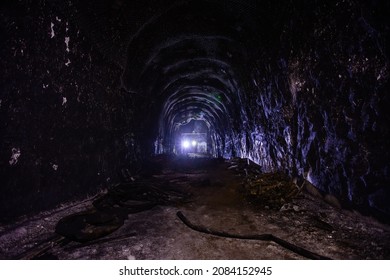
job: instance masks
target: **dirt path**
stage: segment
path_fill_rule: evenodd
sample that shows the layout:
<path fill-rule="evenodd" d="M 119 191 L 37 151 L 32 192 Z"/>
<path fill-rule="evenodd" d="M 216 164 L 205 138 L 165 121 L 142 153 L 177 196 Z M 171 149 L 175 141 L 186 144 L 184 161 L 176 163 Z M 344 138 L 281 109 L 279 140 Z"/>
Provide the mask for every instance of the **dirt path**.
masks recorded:
<path fill-rule="evenodd" d="M 390 259 L 390 231 L 389 226 L 384 225 L 369 217 L 365 217 L 353 212 L 336 209 L 317 198 L 305 194 L 295 197 L 289 204 L 293 206 L 284 211 L 268 209 L 254 205 L 245 200 L 242 191 L 242 183 L 246 174 L 234 170 L 232 161 L 214 161 L 205 165 L 186 165 L 182 162 L 166 164 L 149 179 L 151 183 L 164 181 L 170 183 L 170 187 L 179 191 L 192 194 L 190 200 L 185 203 L 178 203 L 171 205 L 159 205 L 149 210 L 129 215 L 123 226 L 113 233 L 103 238 L 106 242 L 101 243 L 94 242 L 83 244 L 71 242 L 64 246 L 55 246 L 42 257 L 47 258 L 70 259 L 305 259 L 271 241 L 243 240 L 218 237 L 197 232 L 184 225 L 176 216 L 177 211 L 181 211 L 192 223 L 212 229 L 241 235 L 270 233 L 289 242 L 321 255 L 336 259 Z M 20 222 L 10 227 L 2 227 L 0 235 L 0 258 L 6 259 L 15 257 L 53 234 L 56 223 L 61 218 L 72 213 L 91 208 L 91 201 L 85 201 L 70 207 L 42 214 Z"/>

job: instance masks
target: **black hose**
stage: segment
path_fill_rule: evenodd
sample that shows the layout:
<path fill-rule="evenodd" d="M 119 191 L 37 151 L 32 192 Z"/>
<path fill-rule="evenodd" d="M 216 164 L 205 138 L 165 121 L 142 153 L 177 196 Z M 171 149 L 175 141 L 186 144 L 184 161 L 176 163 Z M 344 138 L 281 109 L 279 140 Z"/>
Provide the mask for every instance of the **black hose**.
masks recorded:
<path fill-rule="evenodd" d="M 241 235 L 228 233 L 214 230 L 210 229 L 197 225 L 192 224 L 184 215 L 181 211 L 178 211 L 177 214 L 178 217 L 185 225 L 194 230 L 200 232 L 216 236 L 239 239 L 253 240 L 272 241 L 289 250 L 300 255 L 309 259 L 320 260 L 330 260 L 330 258 L 320 255 L 293 244 L 277 237 L 271 234 L 246 235 Z"/>

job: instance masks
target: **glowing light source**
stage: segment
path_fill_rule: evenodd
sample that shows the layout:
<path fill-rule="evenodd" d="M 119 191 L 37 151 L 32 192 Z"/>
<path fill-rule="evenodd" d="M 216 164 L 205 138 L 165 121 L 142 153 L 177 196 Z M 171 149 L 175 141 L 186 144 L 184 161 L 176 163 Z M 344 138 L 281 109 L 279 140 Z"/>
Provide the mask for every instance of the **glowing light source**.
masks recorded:
<path fill-rule="evenodd" d="M 187 140 L 183 140 L 182 143 L 182 147 L 184 148 L 188 148 L 190 146 L 190 142 Z"/>
<path fill-rule="evenodd" d="M 197 144 L 197 143 L 194 139 L 191 143 L 194 148 Z"/>

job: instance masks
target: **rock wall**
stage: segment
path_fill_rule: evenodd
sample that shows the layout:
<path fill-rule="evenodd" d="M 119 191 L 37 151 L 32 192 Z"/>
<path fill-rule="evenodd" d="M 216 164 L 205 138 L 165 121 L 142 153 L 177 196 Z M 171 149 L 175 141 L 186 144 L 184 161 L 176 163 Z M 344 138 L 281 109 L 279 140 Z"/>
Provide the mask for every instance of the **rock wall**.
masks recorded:
<path fill-rule="evenodd" d="M 267 170 L 277 169 L 286 170 L 294 176 L 301 175 L 325 193 L 332 193 L 341 200 L 345 206 L 353 206 L 364 212 L 373 211 L 380 215 L 389 215 L 390 188 L 388 139 L 389 135 L 389 59 L 389 27 L 385 19 L 389 11 L 389 4 L 377 0 L 367 4 L 351 1 L 332 1 L 319 4 L 314 1 L 301 6 L 295 3 L 287 5 L 288 9 L 284 10 L 287 20 L 281 26 L 280 35 L 274 42 L 268 56 L 263 56 L 258 59 L 252 70 L 252 84 L 247 87 L 247 107 L 249 111 L 251 125 L 247 127 L 250 140 L 244 154 L 258 162 Z"/>
<path fill-rule="evenodd" d="M 204 121 L 210 128 L 215 156 L 232 157 L 248 157 L 261 165 L 263 171 L 280 170 L 306 179 L 324 193 L 336 196 L 345 207 L 354 207 L 365 213 L 388 216 L 390 196 L 389 189 L 389 156 L 387 140 L 389 136 L 388 90 L 389 66 L 389 26 L 387 22 L 390 10 L 388 1 L 280 1 L 246 2 L 209 0 L 205 1 L 179 1 L 148 21 L 130 41 L 127 54 L 127 65 L 122 77 L 125 87 L 146 96 L 154 105 L 149 123 L 159 123 L 159 133 L 153 132 L 148 135 L 165 144 L 160 150 L 171 152 L 175 130 L 192 119 Z"/>
<path fill-rule="evenodd" d="M 130 128 L 132 103 L 127 94 L 119 89 L 121 69 L 105 59 L 104 55 L 91 45 L 89 38 L 79 23 L 80 18 L 70 2 L 67 10 L 57 10 L 51 1 L 9 1 L 2 4 L 1 15 L 1 45 L 0 128 L 0 221 L 8 220 L 16 216 L 52 207 L 61 202 L 88 194 L 92 194 L 118 180 L 118 172 L 125 164 L 125 159 L 131 160 L 132 137 Z"/>
<path fill-rule="evenodd" d="M 364 1 L 342 0 L 337 1 L 175 0 L 168 5 L 161 0 L 129 1 L 7 1 L 1 8 L 1 66 L 0 111 L 0 209 L 11 217 L 50 207 L 62 201 L 106 187 L 138 170 L 141 160 L 157 152 L 174 152 L 178 129 L 193 120 L 202 121 L 209 130 L 213 156 L 248 157 L 261 165 L 263 171 L 280 170 L 306 179 L 324 193 L 334 194 L 346 207 L 354 207 L 364 212 L 389 217 L 390 188 L 388 139 L 389 135 L 389 34 L 390 2 L 384 0 Z"/>

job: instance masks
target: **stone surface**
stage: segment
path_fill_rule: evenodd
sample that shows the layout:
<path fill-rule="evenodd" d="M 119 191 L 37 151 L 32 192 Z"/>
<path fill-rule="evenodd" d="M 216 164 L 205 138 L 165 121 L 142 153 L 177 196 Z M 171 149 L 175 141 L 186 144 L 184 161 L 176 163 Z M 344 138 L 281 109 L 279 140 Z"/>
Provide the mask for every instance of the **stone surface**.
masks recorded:
<path fill-rule="evenodd" d="M 304 258 L 270 241 L 244 240 L 218 237 L 197 232 L 184 225 L 176 216 L 176 211 L 182 211 L 192 223 L 208 228 L 233 234 L 248 235 L 269 233 L 318 254 L 335 259 L 388 259 L 390 255 L 390 229 L 388 225 L 382 224 L 370 217 L 366 217 L 352 211 L 334 208 L 319 198 L 303 193 L 293 199 L 290 210 L 282 211 L 271 209 L 264 209 L 261 205 L 248 203 L 242 191 L 243 186 L 241 178 L 247 176 L 244 172 L 238 173 L 228 169 L 232 162 L 221 162 L 210 164 L 207 170 L 196 164 L 187 163 L 187 168 L 182 170 L 181 165 L 168 165 L 159 173 L 155 173 L 149 181 L 151 185 L 157 185 L 167 181 L 171 182 L 167 190 L 176 189 L 192 193 L 192 198 L 187 203 L 160 205 L 146 211 L 130 214 L 121 227 L 110 235 L 87 243 L 70 242 L 61 246 L 55 246 L 39 258 L 74 259 L 233 259 L 302 259 Z M 72 214 L 91 209 L 92 200 L 72 204 L 67 207 L 17 221 L 13 226 L 0 227 L 0 259 L 14 258 L 53 235 L 56 223 L 60 219 Z M 201 184 L 205 179 L 209 179 L 207 184 Z M 51 217 L 46 222 L 43 217 Z"/>
<path fill-rule="evenodd" d="M 172 153 L 178 150 L 176 139 L 187 124 L 193 121 L 201 122 L 208 133 L 209 153 L 217 157 L 245 157 L 260 164 L 262 171 L 280 171 L 306 180 L 318 189 L 321 196 L 331 194 L 344 207 L 351 208 L 389 220 L 389 119 L 388 69 L 390 4 L 387 0 L 365 1 L 339 0 L 331 1 L 240 1 L 230 0 L 172 1 L 168 4 L 160 0 L 134 1 L 35 1 L 21 0 L 1 3 L 0 131 L 0 202 L 1 220 L 9 221 L 18 216 L 49 208 L 62 202 L 94 192 L 135 176 L 143 165 L 142 160 L 156 153 Z"/>
<path fill-rule="evenodd" d="M 0 129 L 1 138 L 0 159 L 0 178 L 1 192 L 0 201 L 1 221 L 11 220 L 16 216 L 53 207 L 64 201 L 105 188 L 118 178 L 117 172 L 126 157 L 125 146 L 130 137 L 124 135 L 129 132 L 124 115 L 129 116 L 127 108 L 123 106 L 128 96 L 118 86 L 121 69 L 112 63 L 107 61 L 97 48 L 91 44 L 86 31 L 80 28 L 77 18 L 77 14 L 70 1 L 67 10 L 58 10 L 53 2 L 7 1 L 1 9 L 2 46 L 1 51 Z"/>

